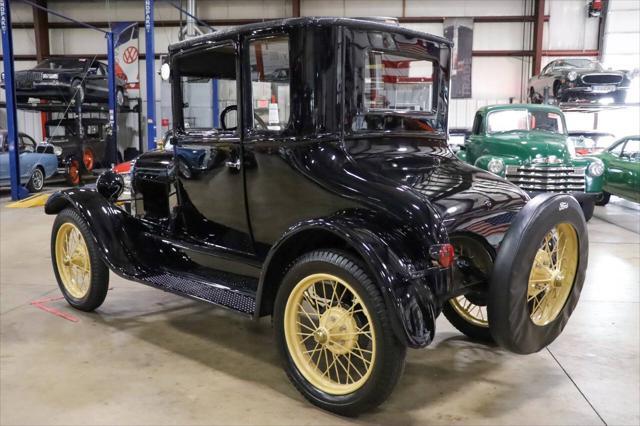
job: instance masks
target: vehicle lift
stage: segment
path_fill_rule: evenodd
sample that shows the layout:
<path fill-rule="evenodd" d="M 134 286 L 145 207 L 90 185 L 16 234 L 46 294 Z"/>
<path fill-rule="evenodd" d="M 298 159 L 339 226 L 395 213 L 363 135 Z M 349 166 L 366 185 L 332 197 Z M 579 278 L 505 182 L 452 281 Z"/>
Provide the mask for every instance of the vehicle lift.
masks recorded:
<path fill-rule="evenodd" d="M 0 28 L 2 35 L 3 57 L 5 81 L 6 106 L 7 112 L 7 127 L 9 154 L 9 163 L 12 200 L 18 200 L 26 197 L 29 193 L 20 183 L 20 172 L 18 140 L 17 115 L 16 117 L 17 105 L 15 91 L 15 77 L 10 0 L 0 0 Z M 111 162 L 115 163 L 117 159 L 117 124 L 115 56 L 114 32 L 104 30 L 83 22 L 74 19 L 28 0 L 17 0 L 61 18 L 75 23 L 89 29 L 104 33 L 107 42 L 108 82 L 109 93 L 108 98 L 108 111 L 110 128 L 113 129 L 108 140 L 107 152 L 111 154 Z"/>

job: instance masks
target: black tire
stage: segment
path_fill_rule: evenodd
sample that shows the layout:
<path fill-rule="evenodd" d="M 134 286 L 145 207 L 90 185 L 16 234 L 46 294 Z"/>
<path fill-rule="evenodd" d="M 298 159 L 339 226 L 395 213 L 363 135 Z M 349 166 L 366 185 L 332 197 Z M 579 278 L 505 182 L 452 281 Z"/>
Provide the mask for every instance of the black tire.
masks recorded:
<path fill-rule="evenodd" d="M 611 196 L 611 194 L 605 191 L 603 191 L 598 197 L 596 200 L 595 205 L 600 206 L 604 206 L 608 204 L 610 200 Z"/>
<path fill-rule="evenodd" d="M 595 201 L 593 200 L 587 200 L 582 202 L 581 201 L 580 205 L 584 215 L 586 221 L 588 222 L 593 216 L 594 211 L 595 207 Z"/>
<path fill-rule="evenodd" d="M 577 304 L 584 281 L 588 258 L 588 239 L 585 218 L 578 203 L 573 197 L 562 194 L 542 194 L 532 199 L 521 211 L 512 223 L 502 243 L 496 259 L 489 290 L 488 309 L 490 329 L 495 341 L 501 346 L 516 353 L 525 354 L 539 351 L 555 340 L 566 325 Z M 572 226 L 577 240 L 576 270 L 567 298 L 557 315 L 544 325 L 538 325 L 533 322 L 527 298 L 530 271 L 544 237 L 555 226 L 566 223 Z"/>
<path fill-rule="evenodd" d="M 116 91 L 116 103 L 118 107 L 122 107 L 125 105 L 126 101 L 125 95 L 123 90 L 122 88 L 118 88 Z"/>
<path fill-rule="evenodd" d="M 42 191 L 44 184 L 44 173 L 42 168 L 38 166 L 34 169 L 28 182 L 26 186 L 30 193 L 36 193 Z"/>
<path fill-rule="evenodd" d="M 331 250 L 322 250 L 307 253 L 296 260 L 285 275 L 276 297 L 274 309 L 274 324 L 276 341 L 287 376 L 302 395 L 313 404 L 328 411 L 347 416 L 354 416 L 376 407 L 388 398 L 402 373 L 407 349 L 397 338 L 392 329 L 385 304 L 379 291 L 359 261 L 347 253 Z M 340 395 L 326 393 L 311 384 L 302 374 L 293 360 L 288 348 L 284 327 L 285 309 L 291 292 L 302 279 L 316 273 L 324 273 L 331 274 L 349 283 L 357 293 L 360 299 L 370 313 L 373 330 L 376 336 L 375 343 L 376 358 L 369 377 L 361 387 L 351 393 Z"/>
<path fill-rule="evenodd" d="M 98 248 L 93 239 L 87 224 L 75 210 L 71 208 L 66 208 L 59 213 L 54 221 L 51 238 L 51 254 L 54 273 L 60 289 L 68 303 L 75 308 L 84 311 L 92 311 L 99 307 L 104 301 L 108 290 L 109 276 L 109 270 L 103 261 Z M 58 231 L 64 223 L 70 223 L 76 227 L 80 232 L 87 247 L 91 271 L 90 276 L 90 281 L 88 290 L 84 296 L 80 298 L 74 297 L 67 288 L 61 277 L 56 256 L 56 240 L 58 236 Z"/>

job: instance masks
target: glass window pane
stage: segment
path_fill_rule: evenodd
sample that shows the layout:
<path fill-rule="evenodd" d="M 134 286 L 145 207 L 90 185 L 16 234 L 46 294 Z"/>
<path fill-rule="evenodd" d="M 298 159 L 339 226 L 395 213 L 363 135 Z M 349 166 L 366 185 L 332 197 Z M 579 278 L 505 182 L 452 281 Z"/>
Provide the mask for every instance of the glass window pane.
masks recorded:
<path fill-rule="evenodd" d="M 231 44 L 226 44 L 203 51 L 200 50 L 192 54 L 187 54 L 179 58 L 177 62 L 177 71 L 180 78 L 183 107 L 183 129 L 214 129 L 233 132 L 237 131 L 237 93 L 236 58 L 235 47 Z M 227 107 L 231 107 L 227 114 L 222 114 Z M 217 81 L 217 92 L 215 87 L 214 81 Z"/>
<path fill-rule="evenodd" d="M 405 110 L 427 112 L 432 111 L 433 62 L 426 60 L 422 60 L 396 54 L 374 51 L 367 51 L 365 84 L 363 104 L 367 111 L 386 110 Z"/>
<path fill-rule="evenodd" d="M 288 125 L 290 114 L 290 82 L 289 49 L 288 36 L 280 36 L 250 41 L 250 64 L 252 87 L 253 129 L 274 131 L 278 132 L 284 130 Z"/>
<path fill-rule="evenodd" d="M 622 156 L 628 159 L 635 161 L 640 161 L 640 139 L 629 139 L 626 144 L 624 148 Z"/>

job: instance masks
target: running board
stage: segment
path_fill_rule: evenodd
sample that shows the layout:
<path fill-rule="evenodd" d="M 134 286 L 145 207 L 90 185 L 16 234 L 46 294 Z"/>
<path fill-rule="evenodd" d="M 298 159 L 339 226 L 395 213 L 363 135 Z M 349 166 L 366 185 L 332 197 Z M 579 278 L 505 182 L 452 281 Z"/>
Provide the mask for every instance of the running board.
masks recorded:
<path fill-rule="evenodd" d="M 214 283 L 206 282 L 188 277 L 178 276 L 174 274 L 165 272 L 160 274 L 150 275 L 138 278 L 140 282 L 165 291 L 215 304 L 249 316 L 254 314 L 256 306 L 256 302 L 255 295 L 233 289 L 227 286 Z"/>

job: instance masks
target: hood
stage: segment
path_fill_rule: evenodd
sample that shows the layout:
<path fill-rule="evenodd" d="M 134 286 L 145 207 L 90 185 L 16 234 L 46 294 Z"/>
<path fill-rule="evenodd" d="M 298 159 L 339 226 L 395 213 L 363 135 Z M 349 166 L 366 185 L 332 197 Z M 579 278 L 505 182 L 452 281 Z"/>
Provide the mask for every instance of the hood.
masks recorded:
<path fill-rule="evenodd" d="M 489 141 L 495 148 L 492 153 L 513 157 L 524 163 L 529 163 L 538 158 L 547 159 L 554 156 L 559 162 L 567 164 L 571 162 L 572 158 L 567 142 L 567 135 L 541 131 L 524 131 L 522 132 L 513 132 L 494 134 L 488 136 Z"/>

